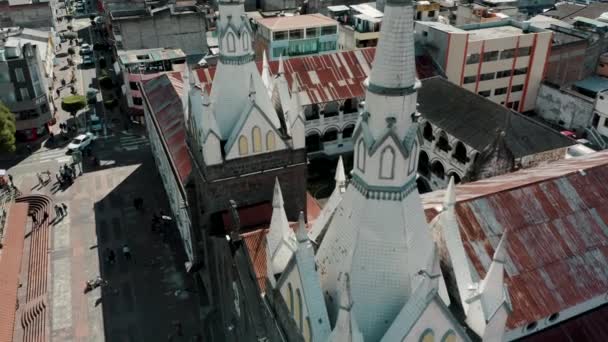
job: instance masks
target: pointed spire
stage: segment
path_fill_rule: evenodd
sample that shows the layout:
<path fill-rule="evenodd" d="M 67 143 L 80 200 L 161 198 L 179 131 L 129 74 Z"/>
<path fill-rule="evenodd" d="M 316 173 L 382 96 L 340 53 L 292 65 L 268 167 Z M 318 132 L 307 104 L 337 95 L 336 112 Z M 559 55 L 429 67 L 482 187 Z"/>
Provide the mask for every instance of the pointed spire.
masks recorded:
<path fill-rule="evenodd" d="M 453 175 L 452 177 L 451 175 L 448 186 L 446 190 L 443 205 L 445 211 L 448 207 L 452 207 L 455 203 L 455 195 L 456 197 L 455 190 L 455 183 Z"/>
<path fill-rule="evenodd" d="M 505 300 L 506 300 L 504 290 L 504 266 L 506 258 L 507 231 L 505 230 L 495 250 L 492 262 L 485 277 L 482 281 L 479 290 L 481 294 L 482 304 L 487 310 L 484 310 L 492 315 Z M 486 316 L 486 320 L 490 318 Z"/>
<path fill-rule="evenodd" d="M 274 191 L 273 196 L 272 205 L 274 209 L 282 209 L 284 205 L 284 203 L 282 193 L 279 182 L 278 177 L 277 176 L 275 179 Z"/>
<path fill-rule="evenodd" d="M 279 58 L 279 64 L 278 71 L 278 75 L 283 75 L 284 73 L 284 72 L 283 55 L 281 54 Z"/>
<path fill-rule="evenodd" d="M 261 78 L 262 76 L 262 80 L 270 95 L 272 87 L 272 82 L 270 72 L 270 67 L 267 59 L 266 52 L 267 51 L 263 50 L 263 68 Z"/>
<path fill-rule="evenodd" d="M 339 192 L 344 192 L 346 187 L 346 179 L 343 162 L 342 156 L 340 156 L 338 162 L 335 175 L 335 183 L 336 181 L 335 189 L 341 191 Z"/>
<path fill-rule="evenodd" d="M 296 233 L 297 239 L 299 243 L 307 242 L 308 241 L 308 237 L 306 229 L 306 223 L 305 225 L 304 215 L 303 211 L 300 211 L 298 222 L 298 227 Z"/>

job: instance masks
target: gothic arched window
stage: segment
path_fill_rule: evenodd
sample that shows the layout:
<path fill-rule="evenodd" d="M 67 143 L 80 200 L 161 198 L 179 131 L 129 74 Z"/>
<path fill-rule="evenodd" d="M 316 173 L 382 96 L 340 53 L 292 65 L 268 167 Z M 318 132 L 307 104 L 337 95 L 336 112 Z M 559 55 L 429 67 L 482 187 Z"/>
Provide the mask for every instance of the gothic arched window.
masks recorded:
<path fill-rule="evenodd" d="M 409 159 L 408 174 L 409 175 L 416 171 L 416 162 L 418 158 L 418 148 L 417 143 L 418 142 L 414 141 L 411 148 L 410 153 Z"/>
<path fill-rule="evenodd" d="M 362 172 L 364 172 L 365 168 L 366 155 L 365 146 L 363 139 L 360 139 L 357 145 L 357 168 Z"/>
<path fill-rule="evenodd" d="M 236 47 L 235 36 L 232 32 L 229 32 L 226 37 L 227 42 L 227 46 L 228 52 L 235 52 L 236 50 L 235 45 Z"/>
<path fill-rule="evenodd" d="M 271 151 L 275 150 L 276 146 L 276 140 L 274 132 L 270 131 L 269 131 L 266 136 L 266 147 L 267 151 Z"/>
<path fill-rule="evenodd" d="M 434 332 L 430 329 L 426 329 L 421 336 L 419 341 L 422 342 L 434 342 Z"/>
<path fill-rule="evenodd" d="M 250 46 L 250 42 L 249 35 L 247 32 L 243 32 L 242 37 L 242 41 L 243 49 L 246 51 L 248 51 Z"/>
<path fill-rule="evenodd" d="M 307 316 L 304 322 L 303 333 L 304 341 L 307 342 L 312 342 L 312 329 L 310 323 L 310 318 Z"/>
<path fill-rule="evenodd" d="M 259 127 L 255 126 L 252 130 L 253 144 L 253 151 L 254 153 L 263 151 L 262 150 L 262 145 L 261 130 Z"/>
<path fill-rule="evenodd" d="M 391 146 L 387 146 L 382 150 L 381 155 L 381 160 L 379 173 L 381 179 L 392 179 L 394 175 L 394 168 L 395 154 L 394 150 Z"/>
<path fill-rule="evenodd" d="M 243 135 L 241 135 L 239 139 L 239 155 L 242 156 L 247 155 L 248 153 L 248 142 L 247 138 Z"/>
<path fill-rule="evenodd" d="M 302 304 L 302 298 L 301 293 L 299 289 L 296 289 L 296 296 L 295 307 L 294 318 L 296 323 L 301 331 L 302 331 L 303 325 Z"/>

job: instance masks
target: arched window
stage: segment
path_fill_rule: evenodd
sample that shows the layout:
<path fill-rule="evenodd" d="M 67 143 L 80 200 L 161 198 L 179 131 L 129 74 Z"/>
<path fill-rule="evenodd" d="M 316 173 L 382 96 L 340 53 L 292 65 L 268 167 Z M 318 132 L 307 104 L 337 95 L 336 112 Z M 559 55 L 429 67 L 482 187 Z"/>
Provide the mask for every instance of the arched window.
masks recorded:
<path fill-rule="evenodd" d="M 465 164 L 470 160 L 467 156 L 467 152 L 466 148 L 462 142 L 458 142 L 455 147 L 455 150 L 453 156 L 457 161 L 463 164 Z"/>
<path fill-rule="evenodd" d="M 236 50 L 235 46 L 236 46 L 234 33 L 230 32 L 226 35 L 227 45 L 228 52 L 235 52 Z"/>
<path fill-rule="evenodd" d="M 338 139 L 338 132 L 337 128 L 333 127 L 329 127 L 324 133 L 322 139 L 323 142 L 329 142 L 334 141 Z"/>
<path fill-rule="evenodd" d="M 366 155 L 365 144 L 363 140 L 364 139 L 360 139 L 357 145 L 357 168 L 362 172 L 364 172 L 365 168 Z"/>
<path fill-rule="evenodd" d="M 390 146 L 386 146 L 381 153 L 381 160 L 379 173 L 381 179 L 392 179 L 394 175 L 393 174 L 395 154 L 394 149 Z"/>
<path fill-rule="evenodd" d="M 250 42 L 249 35 L 247 32 L 243 32 L 242 36 L 242 40 L 243 48 L 247 52 L 250 46 Z"/>
<path fill-rule="evenodd" d="M 302 331 L 303 326 L 302 307 L 302 300 L 301 293 L 299 289 L 296 289 L 296 296 L 295 307 L 294 318 L 296 323 L 301 331 Z"/>
<path fill-rule="evenodd" d="M 269 131 L 266 136 L 266 147 L 267 151 L 273 151 L 276 147 L 275 135 L 274 132 L 270 131 Z"/>
<path fill-rule="evenodd" d="M 447 135 L 445 132 L 441 132 L 438 139 L 436 146 L 437 148 L 446 152 L 450 151 L 452 149 L 449 143 Z"/>
<path fill-rule="evenodd" d="M 431 142 L 434 140 L 433 131 L 432 125 L 428 122 L 426 122 L 423 129 L 423 135 L 424 139 L 430 142 Z"/>
<path fill-rule="evenodd" d="M 457 342 L 456 335 L 453 330 L 449 330 L 449 331 L 445 333 L 441 340 L 441 342 Z"/>
<path fill-rule="evenodd" d="M 416 162 L 418 158 L 418 148 L 417 143 L 415 140 L 412 145 L 409 158 L 408 175 L 409 175 L 416 171 Z"/>
<path fill-rule="evenodd" d="M 253 144 L 253 151 L 254 153 L 261 152 L 262 150 L 262 145 L 261 130 L 259 127 L 255 126 L 252 130 Z"/>
<path fill-rule="evenodd" d="M 287 303 L 286 303 L 289 309 L 291 314 L 294 315 L 294 297 L 293 288 L 291 284 L 292 283 L 288 283 L 288 292 Z"/>
<path fill-rule="evenodd" d="M 306 145 L 307 152 L 311 152 L 320 151 L 322 148 L 320 135 L 318 133 L 313 131 L 306 136 L 305 146 Z"/>
<path fill-rule="evenodd" d="M 457 184 L 461 183 L 461 178 L 457 173 L 453 172 L 449 174 L 449 177 L 453 177 L 454 179 L 454 183 Z"/>
<path fill-rule="evenodd" d="M 429 176 L 430 166 L 428 154 L 424 151 L 421 151 L 418 158 L 419 158 L 418 165 L 418 173 L 419 173 L 424 176 Z"/>
<path fill-rule="evenodd" d="M 431 168 L 432 173 L 437 177 L 443 180 L 445 176 L 445 170 L 441 162 L 437 161 L 436 161 L 432 163 Z"/>
<path fill-rule="evenodd" d="M 349 125 L 347 125 L 342 131 L 342 135 L 343 139 L 351 138 L 354 131 L 355 125 L 351 124 Z"/>
<path fill-rule="evenodd" d="M 304 340 L 306 342 L 312 342 L 312 331 L 309 317 L 307 316 L 304 322 L 303 334 Z"/>
<path fill-rule="evenodd" d="M 239 155 L 242 156 L 247 155 L 248 153 L 248 142 L 247 138 L 243 135 L 241 135 L 239 139 Z"/>
<path fill-rule="evenodd" d="M 426 329 L 423 333 L 420 338 L 420 342 L 434 342 L 434 334 L 432 330 L 430 329 Z"/>

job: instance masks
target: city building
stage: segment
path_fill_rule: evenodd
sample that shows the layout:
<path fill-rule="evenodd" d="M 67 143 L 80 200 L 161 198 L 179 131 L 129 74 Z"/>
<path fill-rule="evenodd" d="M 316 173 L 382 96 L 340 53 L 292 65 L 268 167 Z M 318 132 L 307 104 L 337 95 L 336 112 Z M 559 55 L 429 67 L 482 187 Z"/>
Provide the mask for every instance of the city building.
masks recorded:
<path fill-rule="evenodd" d="M 416 30 L 417 40 L 425 49 L 444 73 L 448 80 L 471 91 L 516 111 L 527 112 L 534 109 L 538 90 L 543 77 L 551 43 L 552 32 L 534 27 L 527 23 L 507 20 L 503 21 L 474 24 L 456 27 L 436 22 L 416 22 Z"/>
<path fill-rule="evenodd" d="M 608 12 L 608 3 L 597 1 L 591 1 L 587 2 L 557 2 L 550 10 L 543 12 L 543 15 L 547 16 L 567 22 L 572 23 L 576 17 L 581 17 L 593 20 L 598 20 L 606 22 L 606 20 L 602 14 Z"/>
<path fill-rule="evenodd" d="M 148 6 L 142 9 L 112 10 L 108 17 L 111 30 L 110 38 L 117 50 L 134 50 L 158 48 L 165 48 L 180 49 L 187 55 L 198 55 L 203 56 L 208 52 L 206 41 L 206 26 L 207 14 L 203 6 L 193 5 L 184 6 L 176 4 L 171 4 L 155 8 Z"/>
<path fill-rule="evenodd" d="M 185 125 L 184 105 L 181 100 L 184 95 L 183 81 L 181 72 L 169 72 L 150 80 L 144 81 L 141 86 L 145 95 L 144 115 L 148 136 L 160 178 L 168 198 L 172 213 L 172 218 L 176 224 L 183 242 L 184 248 L 189 261 L 193 266 L 198 260 L 195 251 L 197 239 L 193 239 L 193 235 L 197 233 L 193 229 L 188 205 L 188 196 L 185 187 L 188 183 L 192 169 L 192 164 L 188 154 L 185 136 L 186 132 Z"/>
<path fill-rule="evenodd" d="M 518 14 L 518 6 L 505 4 L 501 6 L 490 6 L 484 2 L 481 3 L 462 3 L 457 5 L 454 12 L 455 18 L 454 22 L 456 26 L 471 24 L 475 24 L 499 21 L 511 18 L 515 18 Z"/>
<path fill-rule="evenodd" d="M 0 0 L 0 27 L 14 27 L 16 26 L 30 28 L 49 28 L 54 26 L 54 14 L 49 1 L 41 0 Z"/>
<path fill-rule="evenodd" d="M 327 8 L 329 15 L 340 23 L 339 38 L 338 46 L 340 50 L 348 50 L 358 48 L 376 46 L 380 32 L 380 28 L 383 16 L 383 13 L 377 9 L 375 3 L 365 3 L 361 4 L 348 6 L 343 5 L 331 6 Z"/>
<path fill-rule="evenodd" d="M 21 30 L 13 31 L 4 30 L 1 34 L 8 38 L 0 39 L 0 100 L 9 108 L 16 118 L 16 135 L 18 140 L 23 141 L 34 140 L 48 132 L 48 125 L 53 119 L 52 101 L 49 92 L 47 76 L 52 78 L 52 74 L 47 74 L 45 61 L 54 61 L 54 56 L 52 42 L 47 35 L 47 42 L 41 42 L 26 38 L 20 39 Z M 51 55 L 49 56 L 49 45 Z"/>
<path fill-rule="evenodd" d="M 256 24 L 256 31 L 254 43 L 256 55 L 261 56 L 264 51 L 270 60 L 277 60 L 282 56 L 286 58 L 296 56 L 313 55 L 337 51 L 338 33 L 338 22 L 321 14 L 315 14 L 271 17 L 258 19 L 254 19 Z M 229 42 L 234 50 L 234 43 Z"/>
<path fill-rule="evenodd" d="M 518 169 L 534 167 L 539 164 L 566 158 L 568 148 L 577 142 L 536 121 L 468 91 L 440 77 L 434 77 L 423 80 L 418 99 L 418 111 L 421 116 L 419 120 L 423 139 L 421 140 L 418 165 L 418 176 L 419 191 L 429 191 L 446 188 L 450 178 L 454 179 L 455 183 L 468 182 L 512 172 Z M 437 97 L 443 100 L 436 101 Z"/>
<path fill-rule="evenodd" d="M 155 78 L 160 74 L 174 71 L 185 72 L 188 68 L 186 61 L 186 56 L 181 49 L 156 48 L 157 49 L 133 50 L 121 50 L 117 51 L 118 57 L 118 73 L 122 75 L 123 80 L 122 91 L 127 101 L 128 115 L 134 120 L 142 123 L 147 122 L 143 118 L 144 111 L 142 96 L 138 86 L 139 82 Z"/>

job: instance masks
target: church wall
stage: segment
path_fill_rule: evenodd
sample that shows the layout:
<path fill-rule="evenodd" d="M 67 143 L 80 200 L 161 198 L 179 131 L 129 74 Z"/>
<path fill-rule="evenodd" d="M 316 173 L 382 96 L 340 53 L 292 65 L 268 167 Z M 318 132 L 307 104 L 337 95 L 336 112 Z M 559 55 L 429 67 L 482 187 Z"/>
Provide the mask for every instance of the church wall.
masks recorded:
<path fill-rule="evenodd" d="M 465 341 L 462 337 L 457 335 L 458 331 L 454 324 L 454 322 L 446 316 L 446 312 L 439 307 L 435 300 L 441 300 L 437 298 L 429 303 L 425 311 L 418 319 L 415 325 L 411 329 L 406 337 L 401 341 L 406 342 L 410 342 L 445 341 L 454 342 L 459 341 Z M 453 339 L 447 338 L 453 334 Z"/>
<path fill-rule="evenodd" d="M 307 314 L 307 309 L 304 300 L 304 294 L 301 283 L 299 270 L 294 263 L 287 268 L 289 273 L 283 278 L 279 290 L 286 304 L 291 316 L 299 330 L 302 331 Z M 299 299 L 298 300 L 298 294 L 299 292 Z"/>
<path fill-rule="evenodd" d="M 565 148 L 560 148 L 522 157 L 519 162 L 521 163 L 521 168 L 527 168 L 537 166 L 543 163 L 564 159 L 568 149 L 568 147 L 563 147 Z"/>
<path fill-rule="evenodd" d="M 244 156 L 254 155 L 282 150 L 286 148 L 285 142 L 281 138 L 278 133 L 262 115 L 255 108 L 250 114 L 238 135 L 236 140 L 231 149 L 227 154 L 226 159 L 230 159 L 241 158 L 239 143 L 242 136 L 247 139 L 247 154 Z M 256 143 L 253 133 L 255 127 L 260 129 L 260 139 L 259 143 L 260 147 L 260 152 L 254 152 L 254 147 Z M 270 131 L 274 134 L 275 148 L 269 151 L 267 144 L 267 135 Z"/>

